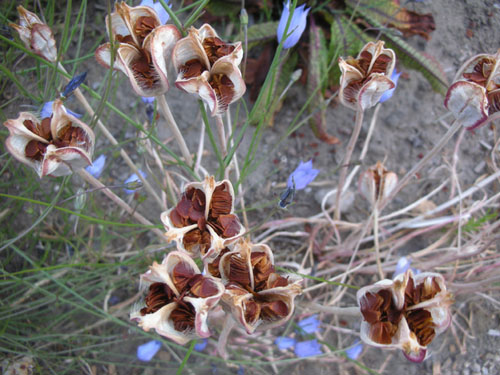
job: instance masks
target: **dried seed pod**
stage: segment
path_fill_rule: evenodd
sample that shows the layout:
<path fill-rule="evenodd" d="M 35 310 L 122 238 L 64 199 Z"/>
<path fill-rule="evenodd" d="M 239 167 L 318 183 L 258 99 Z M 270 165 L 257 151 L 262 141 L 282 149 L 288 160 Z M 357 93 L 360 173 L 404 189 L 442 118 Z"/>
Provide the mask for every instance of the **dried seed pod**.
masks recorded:
<path fill-rule="evenodd" d="M 40 178 L 49 175 L 54 177 L 68 175 L 75 170 L 92 164 L 91 159 L 95 141 L 95 137 L 92 129 L 78 119 L 67 112 L 59 98 L 53 102 L 53 115 L 41 121 L 30 113 L 22 112 L 17 119 L 9 119 L 3 124 L 9 129 L 10 135 L 6 141 L 6 147 L 15 158 L 35 169 Z"/>
<path fill-rule="evenodd" d="M 339 65 L 341 72 L 339 97 L 342 104 L 355 110 L 359 109 L 364 110 L 376 105 L 384 92 L 395 87 L 394 83 L 390 78 L 394 68 L 396 60 L 395 52 L 391 49 L 384 48 L 384 41 L 379 41 L 375 43 L 370 42 L 365 45 L 356 59 L 352 58 L 345 59 L 339 57 Z"/>
<path fill-rule="evenodd" d="M 359 182 L 359 189 L 362 195 L 374 206 L 379 201 L 388 197 L 397 184 L 398 179 L 396 174 L 384 168 L 384 166 L 380 161 L 363 173 L 361 174 Z"/>
<path fill-rule="evenodd" d="M 239 99 L 244 94 L 246 87 L 238 67 L 243 55 L 241 43 L 229 44 L 222 41 L 210 25 L 206 24 L 199 29 L 191 28 L 187 37 L 178 41 L 173 52 L 173 62 L 178 73 L 176 83 L 177 87 L 189 93 L 197 95 L 208 105 L 212 116 L 223 114 L 229 105 Z"/>
<path fill-rule="evenodd" d="M 481 54 L 473 57 L 464 63 L 455 76 L 454 82 L 450 87 L 447 93 L 444 104 L 446 108 L 450 110 L 458 121 L 469 130 L 471 130 L 490 121 L 492 121 L 500 117 L 500 50 L 495 54 Z"/>
<path fill-rule="evenodd" d="M 20 38 L 27 48 L 48 61 L 55 62 L 57 61 L 57 50 L 55 41 L 51 29 L 46 24 L 42 22 L 36 14 L 28 11 L 20 5 L 17 8 L 19 15 L 19 24 L 10 23 L 9 25 L 19 33 Z"/>
<path fill-rule="evenodd" d="M 146 330 L 155 329 L 157 333 L 170 339 L 182 345 L 195 338 L 204 338 L 211 335 L 207 325 L 208 312 L 217 305 L 224 291 L 224 287 L 219 280 L 211 276 L 202 276 L 195 262 L 186 253 L 175 251 L 168 254 L 160 265 L 155 262 L 145 274 L 141 275 L 141 284 L 148 288 L 148 292 L 145 298 L 145 306 L 131 313 L 130 319 L 138 322 L 139 326 Z"/>
<path fill-rule="evenodd" d="M 176 206 L 161 214 L 161 219 L 167 231 L 166 236 L 169 241 L 175 241 L 179 250 L 187 252 L 193 257 L 201 255 L 205 262 L 212 262 L 224 248 L 232 243 L 244 233 L 244 228 L 240 223 L 238 218 L 234 213 L 234 192 L 230 181 L 226 180 L 216 183 L 214 177 L 207 177 L 202 183 L 191 183 L 186 186 L 182 197 Z"/>
<path fill-rule="evenodd" d="M 301 279 L 290 275 L 284 277 L 277 274 L 274 269 L 274 259 L 270 248 L 263 244 L 253 244 L 242 240 L 234 245 L 234 250 L 226 253 L 221 257 L 219 265 L 220 276 L 226 287 L 222 300 L 225 308 L 233 314 L 234 319 L 240 322 L 249 334 L 253 333 L 256 329 L 263 330 L 278 326 L 286 322 L 293 314 L 295 296 L 301 293 Z"/>
<path fill-rule="evenodd" d="M 363 319 L 361 326 L 361 339 L 371 346 L 402 349 L 405 356 L 411 361 L 420 362 L 425 359 L 427 351 L 427 345 L 431 343 L 435 336 L 445 331 L 451 323 L 451 315 L 449 308 L 452 302 L 451 294 L 446 290 L 444 279 L 440 274 L 432 273 L 421 273 L 415 276 L 410 269 L 407 272 L 398 276 L 393 280 L 383 280 L 359 290 L 357 294 L 358 302 Z"/>
<path fill-rule="evenodd" d="M 107 68 L 113 65 L 113 69 L 122 71 L 129 79 L 134 90 L 138 95 L 146 97 L 158 96 L 168 91 L 167 64 L 168 59 L 176 42 L 180 37 L 180 33 L 174 25 L 162 25 L 155 11 L 147 6 L 130 7 L 125 2 L 115 4 L 116 9 L 111 15 L 111 30 L 108 30 L 108 35 L 112 35 L 115 40 L 119 42 L 115 59 L 112 64 L 111 59 L 111 43 L 106 43 L 98 47 L 95 53 L 95 57 L 100 64 Z"/>

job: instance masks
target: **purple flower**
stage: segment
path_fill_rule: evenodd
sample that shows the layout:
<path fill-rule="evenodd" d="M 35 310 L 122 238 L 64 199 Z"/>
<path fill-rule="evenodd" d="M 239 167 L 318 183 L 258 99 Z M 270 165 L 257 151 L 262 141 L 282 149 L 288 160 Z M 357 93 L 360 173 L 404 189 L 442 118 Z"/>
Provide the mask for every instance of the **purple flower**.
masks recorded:
<path fill-rule="evenodd" d="M 348 358 L 349 358 L 352 360 L 356 360 L 362 352 L 363 350 L 363 343 L 358 340 L 356 340 L 354 344 L 349 348 L 345 350 L 345 352 Z"/>
<path fill-rule="evenodd" d="M 296 344 L 296 340 L 294 338 L 286 337 L 277 337 L 274 343 L 278 346 L 279 349 L 284 350 L 292 347 Z"/>
<path fill-rule="evenodd" d="M 146 362 L 151 360 L 156 354 L 160 349 L 162 345 L 160 341 L 154 340 L 148 342 L 137 347 L 137 357 L 140 361 L 144 361 Z"/>
<path fill-rule="evenodd" d="M 301 342 L 298 342 L 295 346 L 295 352 L 296 356 L 300 358 L 313 356 L 323 354 L 321 350 L 321 345 L 315 338 L 314 340 L 310 340 Z"/>
<path fill-rule="evenodd" d="M 305 4 L 295 8 L 288 29 L 288 33 L 284 39 L 283 48 L 288 49 L 296 45 L 305 29 L 307 22 L 307 16 L 310 8 L 305 9 Z M 290 0 L 288 0 L 284 5 L 284 7 L 277 30 L 277 36 L 278 42 L 282 43 L 281 42 L 284 36 L 285 29 L 290 13 Z"/>
<path fill-rule="evenodd" d="M 317 314 L 315 314 L 302 320 L 298 322 L 298 326 L 300 327 L 302 331 L 308 334 L 311 334 L 317 332 L 321 323 L 317 318 Z"/>
<path fill-rule="evenodd" d="M 397 86 L 398 80 L 402 72 L 400 72 L 398 73 L 396 69 L 394 69 L 391 75 L 391 79 L 394 83 L 395 84 L 394 88 L 388 90 L 383 93 L 379 100 L 380 103 L 382 103 L 386 101 L 391 98 Z"/>
<path fill-rule="evenodd" d="M 40 113 L 40 117 L 43 119 L 49 117 L 51 117 L 53 112 L 53 105 L 54 101 L 45 102 Z M 76 114 L 78 113 L 73 112 L 65 107 L 64 107 L 67 112 L 68 113 L 73 116 L 77 118 L 81 118 L 83 116 L 80 114 Z"/>
<path fill-rule="evenodd" d="M 106 156 L 103 154 L 93 161 L 91 165 L 85 168 L 86 171 L 91 174 L 94 178 L 98 179 L 101 175 L 103 171 L 105 164 L 106 160 Z"/>
<path fill-rule="evenodd" d="M 201 352 L 202 351 L 206 348 L 208 343 L 208 339 L 205 338 L 200 341 L 196 341 L 198 342 L 194 345 L 194 350 Z"/>
<path fill-rule="evenodd" d="M 301 162 L 299 165 L 289 177 L 287 183 L 288 188 L 294 187 L 296 191 L 303 189 L 314 180 L 320 171 L 312 168 L 312 160 L 305 163 Z"/>
<path fill-rule="evenodd" d="M 124 185 L 128 187 L 123 189 L 126 194 L 133 194 L 138 188 L 142 187 L 142 184 L 137 174 L 133 173 L 124 181 Z M 139 172 L 144 179 L 147 177 L 146 173 L 142 172 L 144 171 L 139 170 Z"/>
<path fill-rule="evenodd" d="M 143 6 L 147 6 L 155 10 L 160 20 L 161 24 L 161 25 L 165 25 L 169 18 L 169 16 L 167 12 L 160 2 L 157 2 L 153 0 L 142 0 L 140 4 L 138 5 Z M 169 7 L 171 6 L 168 0 L 166 2 Z"/>

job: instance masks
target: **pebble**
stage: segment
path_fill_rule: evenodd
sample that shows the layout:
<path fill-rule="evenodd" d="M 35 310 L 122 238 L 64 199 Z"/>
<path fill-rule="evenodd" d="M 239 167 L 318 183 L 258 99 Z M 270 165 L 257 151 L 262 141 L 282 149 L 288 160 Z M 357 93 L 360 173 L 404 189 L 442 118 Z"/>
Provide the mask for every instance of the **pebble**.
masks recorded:
<path fill-rule="evenodd" d="M 474 363 L 472 366 L 472 370 L 475 372 L 480 372 L 481 368 L 481 367 L 478 363 Z"/>
<path fill-rule="evenodd" d="M 489 375 L 489 371 L 487 367 L 483 367 L 482 370 L 482 374 L 485 375 Z"/>

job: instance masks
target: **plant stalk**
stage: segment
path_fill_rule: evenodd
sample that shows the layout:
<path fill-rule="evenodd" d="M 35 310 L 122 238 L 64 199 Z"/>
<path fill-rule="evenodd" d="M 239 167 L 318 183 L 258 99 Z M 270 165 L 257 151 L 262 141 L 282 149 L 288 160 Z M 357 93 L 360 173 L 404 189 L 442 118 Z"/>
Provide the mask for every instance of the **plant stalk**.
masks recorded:
<path fill-rule="evenodd" d="M 167 102 L 164 95 L 160 95 L 156 97 L 159 107 L 160 111 L 161 111 L 181 150 L 181 152 L 187 164 L 192 168 L 193 161 L 183 136 L 179 129 L 175 120 L 171 112 Z"/>
<path fill-rule="evenodd" d="M 340 220 L 341 213 L 340 202 L 341 197 L 343 189 L 347 174 L 348 168 L 356 142 L 359 136 L 363 121 L 364 110 L 358 109 L 356 115 L 355 126 L 347 147 L 345 156 L 340 166 L 341 169 L 339 181 L 337 188 L 337 192 L 336 199 L 334 220 L 336 221 Z"/>

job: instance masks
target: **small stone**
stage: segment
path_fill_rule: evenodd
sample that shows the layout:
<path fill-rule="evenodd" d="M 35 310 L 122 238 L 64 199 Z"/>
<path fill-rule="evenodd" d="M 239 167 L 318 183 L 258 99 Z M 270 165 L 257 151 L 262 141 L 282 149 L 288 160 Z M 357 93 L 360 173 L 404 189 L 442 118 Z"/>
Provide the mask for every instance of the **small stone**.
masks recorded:
<path fill-rule="evenodd" d="M 452 354 L 456 353 L 456 346 L 452 344 L 451 346 L 450 344 L 449 350 L 450 354 Z"/>
<path fill-rule="evenodd" d="M 489 371 L 487 367 L 483 367 L 482 370 L 482 374 L 485 375 L 489 375 Z"/>
<path fill-rule="evenodd" d="M 474 363 L 472 366 L 472 370 L 475 372 L 480 372 L 481 368 L 479 364 L 478 363 Z"/>
<path fill-rule="evenodd" d="M 467 368 L 463 370 L 462 375 L 470 375 L 470 370 Z"/>

